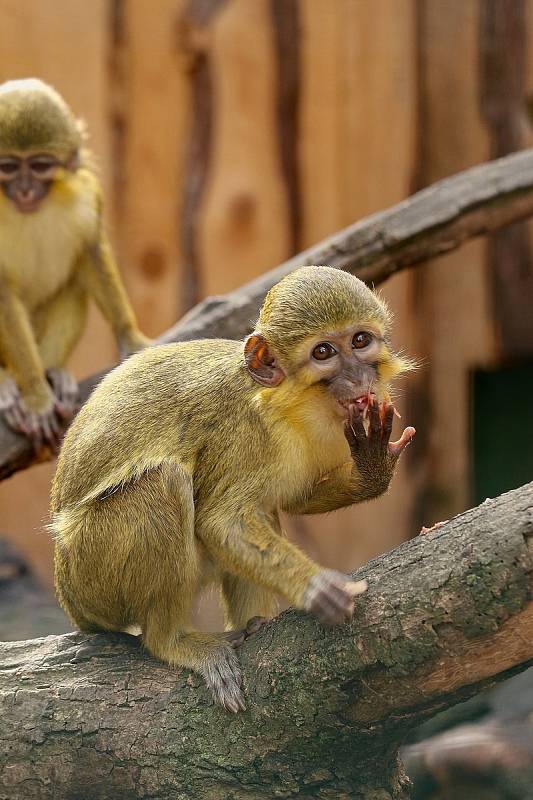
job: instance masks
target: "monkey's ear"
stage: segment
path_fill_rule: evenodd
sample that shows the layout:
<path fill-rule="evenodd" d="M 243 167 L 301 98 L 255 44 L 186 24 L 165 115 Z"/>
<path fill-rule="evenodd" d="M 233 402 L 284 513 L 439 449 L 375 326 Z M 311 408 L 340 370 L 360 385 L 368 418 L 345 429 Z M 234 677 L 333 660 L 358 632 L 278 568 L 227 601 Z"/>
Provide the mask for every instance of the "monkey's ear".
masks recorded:
<path fill-rule="evenodd" d="M 244 353 L 246 366 L 252 378 L 258 383 L 267 387 L 275 387 L 279 385 L 285 377 L 285 373 L 276 363 L 276 358 L 264 337 L 258 333 L 252 333 L 247 339 L 245 343 Z"/>

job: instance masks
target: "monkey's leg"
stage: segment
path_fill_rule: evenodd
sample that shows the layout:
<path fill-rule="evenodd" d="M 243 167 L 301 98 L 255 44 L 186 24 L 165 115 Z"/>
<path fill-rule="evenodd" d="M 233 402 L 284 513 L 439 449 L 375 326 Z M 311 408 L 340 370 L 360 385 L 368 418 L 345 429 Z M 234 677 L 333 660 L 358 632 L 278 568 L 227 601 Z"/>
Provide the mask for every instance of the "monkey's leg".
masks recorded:
<path fill-rule="evenodd" d="M 235 713 L 246 708 L 242 691 L 242 675 L 239 661 L 234 648 L 242 643 L 242 639 L 234 640 L 231 635 L 219 634 L 204 634 L 192 630 L 187 626 L 182 609 L 177 605 L 166 608 L 160 606 L 152 608 L 141 625 L 143 632 L 143 642 L 150 653 L 157 658 L 173 666 L 181 666 L 189 668 L 201 674 L 215 702 Z"/>
<path fill-rule="evenodd" d="M 194 529 L 194 508 L 191 476 L 180 465 L 168 462 L 148 471 L 122 488 L 110 486 L 99 498 L 71 511 L 62 511 L 54 519 L 52 525 L 56 535 L 56 577 L 58 594 L 65 608 L 75 622 L 111 630 L 124 629 L 131 625 L 140 625 L 144 644 L 153 656 L 173 665 L 191 668 L 203 676 L 216 702 L 235 712 L 244 708 L 241 671 L 233 644 L 226 634 L 201 634 L 190 628 L 191 608 L 201 582 L 202 562 Z"/>
<path fill-rule="evenodd" d="M 222 582 L 222 594 L 225 610 L 226 629 L 237 633 L 242 631 L 242 640 L 257 631 L 261 626 L 272 615 L 275 604 L 275 595 L 267 589 L 235 575 L 225 573 Z"/>

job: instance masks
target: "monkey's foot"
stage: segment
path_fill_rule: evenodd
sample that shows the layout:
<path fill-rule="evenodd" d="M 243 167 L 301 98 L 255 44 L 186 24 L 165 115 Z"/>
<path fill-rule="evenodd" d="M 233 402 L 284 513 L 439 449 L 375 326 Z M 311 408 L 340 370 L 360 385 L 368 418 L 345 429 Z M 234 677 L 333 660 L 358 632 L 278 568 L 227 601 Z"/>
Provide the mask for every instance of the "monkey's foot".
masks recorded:
<path fill-rule="evenodd" d="M 61 443 L 62 431 L 52 403 L 45 411 L 34 411 L 28 408 L 21 397 L 17 386 L 11 378 L 6 378 L 0 384 L 0 412 L 2 412 L 7 423 L 15 432 L 24 434 L 32 443 L 34 450 L 38 453 L 44 448 L 49 448 L 56 454 Z"/>
<path fill-rule="evenodd" d="M 246 709 L 242 688 L 242 673 L 239 661 L 232 645 L 228 643 L 222 645 L 207 656 L 202 665 L 200 671 L 216 704 L 222 705 L 226 710 L 236 713 Z"/>
<path fill-rule="evenodd" d="M 52 388 L 57 401 L 55 408 L 62 418 L 70 420 L 79 408 L 78 397 L 78 386 L 77 382 L 74 378 L 67 370 L 57 367 L 46 370 L 47 378 Z"/>
<path fill-rule="evenodd" d="M 228 641 L 234 649 L 241 646 L 247 638 L 256 633 L 263 625 L 269 621 L 268 617 L 254 616 L 249 620 L 244 628 L 228 631 L 225 635 Z"/>

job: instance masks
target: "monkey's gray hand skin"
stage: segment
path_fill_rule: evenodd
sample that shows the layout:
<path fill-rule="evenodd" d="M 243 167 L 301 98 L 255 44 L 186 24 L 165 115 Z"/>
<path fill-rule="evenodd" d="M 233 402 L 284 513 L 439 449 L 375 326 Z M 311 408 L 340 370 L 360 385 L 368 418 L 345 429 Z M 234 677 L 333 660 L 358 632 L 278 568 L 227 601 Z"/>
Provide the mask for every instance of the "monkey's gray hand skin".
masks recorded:
<path fill-rule="evenodd" d="M 9 377 L 0 382 L 0 410 L 3 414 L 7 423 L 15 431 L 23 434 L 31 441 L 36 453 L 44 447 L 48 447 L 55 453 L 59 450 L 62 434 L 61 427 L 57 417 L 54 403 L 52 402 L 49 408 L 40 412 L 28 409 L 21 396 L 15 382 Z"/>
<path fill-rule="evenodd" d="M 241 629 L 233 630 L 228 631 L 226 635 L 228 641 L 232 647 L 237 648 L 243 644 L 245 640 L 258 631 L 263 625 L 269 621 L 269 617 L 255 616 L 246 622 L 246 627 Z"/>
<path fill-rule="evenodd" d="M 232 642 L 228 642 L 209 655 L 200 667 L 200 671 L 215 702 L 231 712 L 235 713 L 246 710 L 246 707 L 242 690 L 242 673 L 239 661 Z"/>
<path fill-rule="evenodd" d="M 46 374 L 48 381 L 51 386 L 57 401 L 55 408 L 62 418 L 68 420 L 72 419 L 79 408 L 78 395 L 78 384 L 74 377 L 65 369 L 58 367 L 47 369 Z"/>
<path fill-rule="evenodd" d="M 353 459 L 360 475 L 362 492 L 367 487 L 366 495 L 370 498 L 383 493 L 388 487 L 399 457 L 405 448 L 412 441 L 416 430 L 412 427 L 405 428 L 399 441 L 390 442 L 394 413 L 394 406 L 386 401 L 381 407 L 376 401 L 369 403 L 368 412 L 369 422 L 367 435 L 364 425 L 362 414 L 356 405 L 351 405 L 349 411 L 349 420 L 345 427 L 345 433 Z"/>
<path fill-rule="evenodd" d="M 354 582 L 348 575 L 332 570 L 324 569 L 312 577 L 306 589 L 304 597 L 304 607 L 318 618 L 320 622 L 326 625 L 340 625 L 348 621 L 352 618 L 354 610 L 354 597 L 367 589 L 366 581 Z"/>

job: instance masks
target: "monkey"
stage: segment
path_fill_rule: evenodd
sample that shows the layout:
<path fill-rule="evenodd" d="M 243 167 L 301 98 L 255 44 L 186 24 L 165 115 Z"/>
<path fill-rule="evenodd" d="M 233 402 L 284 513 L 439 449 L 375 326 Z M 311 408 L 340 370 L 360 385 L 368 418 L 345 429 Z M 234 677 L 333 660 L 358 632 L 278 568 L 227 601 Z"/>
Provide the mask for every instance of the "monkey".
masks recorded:
<path fill-rule="evenodd" d="M 102 191 L 90 151 L 85 146 L 85 129 L 56 90 L 38 79 L 11 80 L 0 85 L 0 406 L 8 426 L 30 438 L 37 452 L 44 447 L 57 451 L 61 434 L 60 420 L 70 419 L 76 410 L 77 384 L 64 365 L 85 327 L 88 298 L 92 296 L 113 328 L 122 358 L 150 344 L 150 340 L 140 332 L 120 278 L 102 221 Z"/>
<path fill-rule="evenodd" d="M 236 648 L 271 615 L 276 595 L 283 595 L 294 606 L 314 614 L 323 623 L 336 626 L 352 618 L 355 594 L 365 588 L 341 573 L 320 567 L 283 535 L 278 512 L 305 514 L 327 512 L 381 495 L 388 487 L 398 458 L 416 431 L 408 426 L 397 442 L 390 442 L 394 410 L 387 388 L 392 378 L 409 368 L 408 360 L 393 352 L 389 343 L 390 314 L 384 301 L 357 278 L 333 267 L 310 266 L 297 269 L 274 286 L 266 296 L 255 330 L 244 341 L 202 340 L 156 346 L 134 355 L 103 379 L 68 430 L 61 450 L 52 489 L 50 529 L 55 539 L 55 583 L 59 601 L 78 629 L 118 631 L 141 627 L 143 646 L 157 659 L 201 673 L 215 702 L 234 712 L 246 709 Z M 200 633 L 190 625 L 191 607 L 199 590 L 210 583 L 220 588 L 227 625 L 224 633 Z"/>

